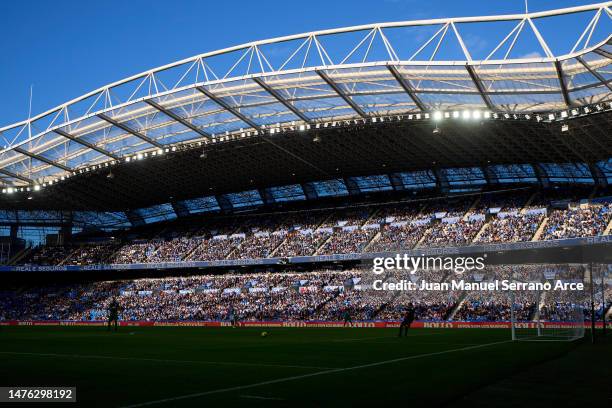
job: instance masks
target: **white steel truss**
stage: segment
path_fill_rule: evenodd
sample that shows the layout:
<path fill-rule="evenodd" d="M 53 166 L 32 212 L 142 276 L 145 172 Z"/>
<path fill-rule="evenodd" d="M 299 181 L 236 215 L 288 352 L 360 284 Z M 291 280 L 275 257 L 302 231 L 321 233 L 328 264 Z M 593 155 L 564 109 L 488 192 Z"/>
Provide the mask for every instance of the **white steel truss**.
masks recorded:
<path fill-rule="evenodd" d="M 207 143 L 229 134 L 246 132 L 261 133 L 278 124 L 311 125 L 322 122 L 451 109 L 479 109 L 507 113 L 547 112 L 612 100 L 612 36 L 609 29 L 612 18 L 612 0 L 604 3 L 540 12 L 493 16 L 435 19 L 373 24 L 312 32 L 253 42 L 202 54 L 141 73 L 105 86 L 26 120 L 0 128 L 0 178 L 3 185 L 19 186 L 40 183 L 67 175 L 81 168 L 145 151 L 160 149 L 173 144 L 198 141 Z M 587 17 L 585 26 L 576 39 L 572 39 L 565 51 L 555 55 L 540 24 L 567 15 Z M 511 28 L 480 57 L 463 31 L 472 25 L 511 23 Z M 536 38 L 529 53 L 517 55 L 517 43 L 528 31 Z M 456 58 L 450 58 L 443 50 L 450 45 L 460 51 Z M 426 30 L 427 36 L 409 35 L 410 30 Z M 424 38 L 418 44 L 413 38 Z"/>

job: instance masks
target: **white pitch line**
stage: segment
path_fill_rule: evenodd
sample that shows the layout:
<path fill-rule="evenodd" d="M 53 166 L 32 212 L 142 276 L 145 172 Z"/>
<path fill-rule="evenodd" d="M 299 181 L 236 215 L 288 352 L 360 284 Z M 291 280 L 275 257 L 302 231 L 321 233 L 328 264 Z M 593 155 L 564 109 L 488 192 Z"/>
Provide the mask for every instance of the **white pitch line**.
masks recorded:
<path fill-rule="evenodd" d="M 125 406 L 121 408 L 134 408 L 153 405 L 194 398 L 210 395 L 253 388 L 268 385 L 297 380 L 318 376 L 379 366 L 409 360 L 440 355 L 451 353 L 476 349 L 501 344 L 513 342 L 511 340 L 502 341 L 482 344 L 479 345 L 416 355 L 360 365 L 343 368 L 330 369 L 307 374 L 299 375 L 276 379 L 250 384 L 236 386 L 173 397 L 150 401 Z"/>
<path fill-rule="evenodd" d="M 239 397 L 244 398 L 250 399 L 269 400 L 275 400 L 279 401 L 284 399 L 272 397 L 259 396 L 249 395 L 242 395 Z"/>
<path fill-rule="evenodd" d="M 333 369 L 332 367 L 312 366 L 275 364 L 261 363 L 231 362 L 208 361 L 194 360 L 157 359 L 153 358 L 125 357 L 113 356 L 91 355 L 66 354 L 46 353 L 22 352 L 4 351 L 0 351 L 0 354 L 13 355 L 26 355 L 46 357 L 71 358 L 98 359 L 127 360 L 153 362 L 170 363 L 189 363 L 194 364 L 217 365 L 240 366 L 266 367 L 289 368 L 318 369 Z"/>
<path fill-rule="evenodd" d="M 375 339 L 396 339 L 400 337 L 400 336 L 389 335 L 387 336 L 365 337 L 347 339 L 343 339 L 331 340 L 334 342 L 344 342 L 361 341 L 365 341 Z M 404 336 L 401 336 L 402 337 L 402 338 L 407 337 L 414 337 L 425 336 L 438 335 L 441 333 L 422 333 L 420 334 L 416 334 Z"/>

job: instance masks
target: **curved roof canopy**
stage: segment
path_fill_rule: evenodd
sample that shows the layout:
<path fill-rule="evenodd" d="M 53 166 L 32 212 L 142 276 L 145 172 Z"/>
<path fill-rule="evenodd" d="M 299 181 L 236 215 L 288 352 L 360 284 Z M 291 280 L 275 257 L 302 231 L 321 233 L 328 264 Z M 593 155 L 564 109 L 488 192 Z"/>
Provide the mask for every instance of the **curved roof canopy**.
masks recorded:
<path fill-rule="evenodd" d="M 277 126 L 313 126 L 323 122 L 435 111 L 477 110 L 516 113 L 551 112 L 612 100 L 612 36 L 610 30 L 612 1 L 598 4 L 543 12 L 496 16 L 439 19 L 376 24 L 313 32 L 254 42 L 203 54 L 148 71 L 105 86 L 32 118 L 0 129 L 4 147 L 0 152 L 0 182 L 3 187 L 36 186 L 72 175 L 79 169 L 106 162 L 119 161 L 144 151 L 160 152 L 169 145 L 194 141 L 208 143 L 231 134 L 254 136 L 265 134 Z M 562 54 L 555 55 L 547 42 L 542 25 L 551 24 L 558 30 L 569 16 L 581 16 L 585 26 Z M 502 34 L 487 50 L 468 31 L 478 24 L 489 27 L 486 32 Z M 531 48 L 523 43 L 526 36 L 532 39 Z"/>

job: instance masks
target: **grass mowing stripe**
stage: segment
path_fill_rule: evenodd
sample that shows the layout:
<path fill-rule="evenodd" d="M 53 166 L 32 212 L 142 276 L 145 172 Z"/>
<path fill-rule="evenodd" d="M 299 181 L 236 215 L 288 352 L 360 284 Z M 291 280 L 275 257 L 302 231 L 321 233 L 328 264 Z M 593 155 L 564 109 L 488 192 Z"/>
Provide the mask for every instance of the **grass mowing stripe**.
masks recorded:
<path fill-rule="evenodd" d="M 257 383 L 236 386 L 173 397 L 128 405 L 122 408 L 134 408 L 153 405 L 194 398 L 215 394 L 254 388 L 261 386 L 269 385 L 297 380 L 318 376 L 373 367 L 409 360 L 440 355 L 492 346 L 512 342 L 511 340 L 494 342 L 459 348 L 409 356 L 377 362 L 342 368 L 330 369 L 307 374 L 293 376 L 265 381 Z"/>
<path fill-rule="evenodd" d="M 333 342 L 345 342 L 362 341 L 366 341 L 376 339 L 392 339 L 396 337 L 385 336 L 381 336 L 371 337 L 364 336 L 359 338 L 342 339 L 330 340 Z M 411 337 L 428 336 L 435 335 L 439 335 L 439 333 L 424 333 L 420 334 L 413 334 L 405 336 L 397 336 L 397 338 Z"/>
<path fill-rule="evenodd" d="M 0 354 L 11 355 L 26 355 L 57 358 L 73 358 L 96 359 L 128 360 L 133 361 L 161 362 L 162 363 L 185 363 L 196 364 L 217 365 L 240 366 L 266 367 L 285 368 L 321 369 L 333 369 L 332 367 L 312 366 L 275 364 L 261 363 L 224 362 L 216 361 L 187 360 L 165 359 L 130 357 L 91 355 L 68 354 L 50 353 L 20 352 L 6 351 L 0 351 Z"/>

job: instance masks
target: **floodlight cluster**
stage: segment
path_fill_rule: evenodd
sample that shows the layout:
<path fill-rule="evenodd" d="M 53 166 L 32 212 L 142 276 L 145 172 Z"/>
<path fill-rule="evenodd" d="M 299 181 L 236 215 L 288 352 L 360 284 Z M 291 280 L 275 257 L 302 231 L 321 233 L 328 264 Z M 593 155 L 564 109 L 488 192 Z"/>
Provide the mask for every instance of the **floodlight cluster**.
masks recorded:
<path fill-rule="evenodd" d="M 432 121 L 436 123 L 446 120 L 456 120 L 468 122 L 487 120 L 523 120 L 541 122 L 562 122 L 561 131 L 566 133 L 569 129 L 568 120 L 583 116 L 612 110 L 612 102 L 605 102 L 548 113 L 522 113 L 494 112 L 486 110 L 435 110 L 427 112 L 369 117 L 365 118 L 335 120 L 315 123 L 298 123 L 294 121 L 288 123 L 268 125 L 262 125 L 259 129 L 251 130 L 240 129 L 236 132 L 226 132 L 222 135 L 216 135 L 196 141 L 185 142 L 128 155 L 119 159 L 79 168 L 60 177 L 44 180 L 40 180 L 27 186 L 9 186 L 2 188 L 1 192 L 5 194 L 37 192 L 46 187 L 51 186 L 74 176 L 105 169 L 120 164 L 140 161 L 169 154 L 201 147 L 207 145 L 233 141 L 244 138 L 294 132 L 304 132 L 314 129 L 348 128 L 360 125 L 379 124 L 390 122 L 421 121 Z M 440 133 L 436 124 L 434 134 Z M 200 158 L 206 158 L 207 154 L 201 153 Z M 321 141 L 317 134 L 314 141 Z"/>

